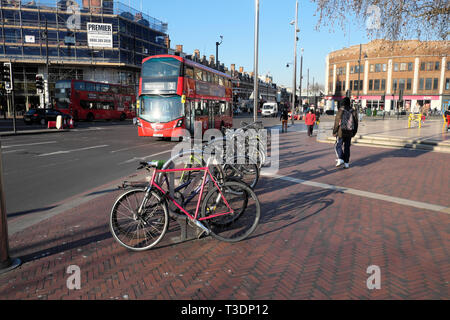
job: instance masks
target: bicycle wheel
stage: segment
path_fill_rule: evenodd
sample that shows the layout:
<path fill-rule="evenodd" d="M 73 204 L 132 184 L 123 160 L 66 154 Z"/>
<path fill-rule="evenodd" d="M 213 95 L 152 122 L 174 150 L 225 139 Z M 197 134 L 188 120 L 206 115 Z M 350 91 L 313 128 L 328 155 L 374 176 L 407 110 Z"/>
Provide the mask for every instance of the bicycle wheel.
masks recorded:
<path fill-rule="evenodd" d="M 258 165 L 245 160 L 245 163 L 239 163 L 239 161 L 236 161 L 232 164 L 225 164 L 223 169 L 226 179 L 230 179 L 236 178 L 240 180 L 246 184 L 253 190 L 257 184 L 259 179 L 260 171 Z"/>
<path fill-rule="evenodd" d="M 113 236 L 122 246 L 134 251 L 143 251 L 151 248 L 160 242 L 168 228 L 169 218 L 166 204 L 161 200 L 161 196 L 155 192 L 151 192 L 148 198 L 145 197 L 147 193 L 145 189 L 133 189 L 120 196 L 116 201 L 112 209 L 110 217 L 110 229 Z M 142 203 L 143 205 L 143 210 L 141 214 L 137 214 Z"/>
<path fill-rule="evenodd" d="M 204 199 L 201 210 L 201 220 L 210 231 L 212 236 L 219 240 L 229 242 L 238 242 L 248 237 L 256 228 L 259 222 L 260 216 L 260 203 L 254 191 L 245 184 L 240 182 L 228 181 L 221 186 L 222 197 L 218 189 L 211 189 Z M 229 206 L 234 212 L 228 213 L 230 211 Z"/>

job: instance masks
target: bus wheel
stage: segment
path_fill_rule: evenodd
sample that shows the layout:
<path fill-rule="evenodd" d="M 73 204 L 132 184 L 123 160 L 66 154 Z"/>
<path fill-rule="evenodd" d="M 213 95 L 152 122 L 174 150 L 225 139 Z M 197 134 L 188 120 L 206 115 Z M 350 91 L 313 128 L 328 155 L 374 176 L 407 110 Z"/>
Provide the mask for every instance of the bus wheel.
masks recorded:
<path fill-rule="evenodd" d="M 126 118 L 126 114 L 124 113 L 123 112 L 120 116 L 120 121 L 124 121 Z"/>
<path fill-rule="evenodd" d="M 94 115 L 91 113 L 90 112 L 87 116 L 86 120 L 89 122 L 92 122 L 94 119 Z"/>

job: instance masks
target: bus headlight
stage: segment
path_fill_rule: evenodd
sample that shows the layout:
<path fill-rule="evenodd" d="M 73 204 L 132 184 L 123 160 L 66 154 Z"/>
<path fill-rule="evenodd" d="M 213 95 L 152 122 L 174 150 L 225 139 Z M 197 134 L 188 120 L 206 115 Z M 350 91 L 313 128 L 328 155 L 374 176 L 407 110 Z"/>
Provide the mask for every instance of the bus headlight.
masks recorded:
<path fill-rule="evenodd" d="M 180 119 L 179 119 L 174 127 L 175 128 L 182 127 L 183 123 L 183 118 L 182 118 Z"/>

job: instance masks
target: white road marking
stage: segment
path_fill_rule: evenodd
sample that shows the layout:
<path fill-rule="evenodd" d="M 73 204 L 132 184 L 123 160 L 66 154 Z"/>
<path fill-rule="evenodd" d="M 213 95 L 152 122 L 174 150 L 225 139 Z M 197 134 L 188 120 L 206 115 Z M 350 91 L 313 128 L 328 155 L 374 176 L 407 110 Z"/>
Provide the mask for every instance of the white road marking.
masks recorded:
<path fill-rule="evenodd" d="M 150 146 L 153 144 L 147 144 L 149 143 L 140 145 L 127 148 L 125 148 L 117 150 L 112 151 L 109 153 L 115 153 L 123 151 L 132 150 L 130 149 L 135 149 L 146 146 Z"/>
<path fill-rule="evenodd" d="M 279 175 L 264 175 L 274 178 L 295 183 L 323 189 L 326 189 L 354 195 L 367 198 L 389 202 L 394 203 L 401 205 L 413 207 L 425 210 L 450 214 L 450 208 L 444 206 L 426 203 L 407 199 L 401 198 L 370 192 L 349 188 L 311 181 L 306 180 L 298 179 L 291 177 Z"/>
<path fill-rule="evenodd" d="M 21 149 L 17 150 L 13 150 L 11 151 L 2 152 L 3 156 L 5 154 L 15 153 L 19 152 L 26 151 L 25 149 Z"/>
<path fill-rule="evenodd" d="M 53 144 L 58 142 L 56 141 L 49 141 L 45 142 L 32 143 L 24 144 L 20 144 L 14 145 L 2 146 L 2 149 L 14 148 L 15 147 L 32 146 L 36 145 Z"/>
<path fill-rule="evenodd" d="M 95 146 L 83 148 L 77 149 L 72 150 L 60 151 L 49 153 L 38 155 L 38 157 L 43 157 L 56 155 L 63 154 L 67 154 L 69 153 L 82 151 L 94 149 L 107 147 L 110 145 L 98 145 L 100 146 Z"/>
<path fill-rule="evenodd" d="M 90 127 L 92 128 L 80 129 L 72 129 L 69 131 L 74 132 L 80 132 L 91 131 L 95 131 L 106 130 L 105 128 L 99 127 Z"/>
<path fill-rule="evenodd" d="M 168 150 L 158 153 L 143 157 L 136 158 L 136 157 L 132 159 L 119 163 L 119 165 L 127 164 L 129 163 L 136 162 L 141 160 L 145 160 L 156 156 L 172 152 L 172 150 Z"/>

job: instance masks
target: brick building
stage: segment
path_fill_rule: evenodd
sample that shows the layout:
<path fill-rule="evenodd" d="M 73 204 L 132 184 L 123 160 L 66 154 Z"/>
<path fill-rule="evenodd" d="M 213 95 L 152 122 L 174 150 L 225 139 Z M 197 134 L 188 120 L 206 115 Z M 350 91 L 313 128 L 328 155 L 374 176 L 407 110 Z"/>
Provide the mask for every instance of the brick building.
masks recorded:
<path fill-rule="evenodd" d="M 433 41 L 421 42 L 417 40 L 396 41 L 374 40 L 367 44 L 358 45 L 332 52 L 326 57 L 326 75 L 325 79 L 326 109 L 336 108 L 339 103 L 346 95 L 357 101 L 358 91 L 362 107 L 373 108 L 380 110 L 408 110 L 417 103 L 425 109 L 433 109 L 442 110 L 448 108 L 450 97 L 450 41 Z"/>

